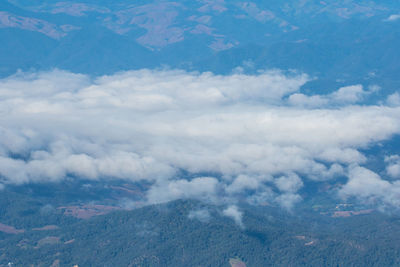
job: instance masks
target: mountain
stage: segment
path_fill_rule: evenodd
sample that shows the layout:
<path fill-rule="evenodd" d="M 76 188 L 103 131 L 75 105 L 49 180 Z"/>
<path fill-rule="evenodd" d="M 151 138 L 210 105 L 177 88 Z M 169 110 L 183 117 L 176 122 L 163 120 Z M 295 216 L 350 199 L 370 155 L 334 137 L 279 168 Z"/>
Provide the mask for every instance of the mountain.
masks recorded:
<path fill-rule="evenodd" d="M 20 227 L 17 233 L 1 233 L 0 249 L 1 253 L 0 262 L 4 267 L 10 262 L 17 266 L 29 263 L 35 266 L 69 266 L 76 264 L 80 266 L 209 266 L 227 266 L 234 259 L 249 266 L 335 266 L 340 265 L 395 266 L 398 262 L 399 243 L 397 232 L 400 226 L 398 217 L 378 216 L 367 214 L 341 218 L 331 218 L 321 215 L 312 215 L 299 217 L 299 214 L 286 214 L 272 208 L 265 207 L 245 209 L 244 221 L 247 228 L 242 229 L 227 217 L 222 216 L 220 207 L 193 201 L 175 201 L 164 205 L 149 206 L 131 211 L 115 211 L 110 214 L 77 221 L 71 220 L 54 209 L 41 214 L 41 227 Z M 56 224 L 44 225 L 46 218 L 58 217 Z M 368 240 L 364 239 L 366 230 L 370 232 Z"/>
<path fill-rule="evenodd" d="M 0 35 L 3 42 L 0 52 L 0 74 L 4 76 L 13 73 L 18 69 L 44 69 L 59 68 L 82 73 L 97 74 L 109 74 L 123 70 L 168 66 L 172 68 L 228 73 L 237 67 L 243 67 L 248 71 L 273 68 L 296 69 L 319 77 L 320 84 L 333 83 L 338 80 L 361 82 L 367 80 L 383 83 L 386 89 L 395 90 L 399 85 L 396 76 L 400 56 L 397 48 L 399 44 L 399 20 L 394 19 L 400 11 L 396 1 L 377 2 L 367 1 L 360 3 L 356 1 L 256 1 L 252 2 L 240 1 L 136 1 L 132 3 L 113 1 L 66 1 L 62 2 L 46 1 L 10 0 L 1 4 Z"/>

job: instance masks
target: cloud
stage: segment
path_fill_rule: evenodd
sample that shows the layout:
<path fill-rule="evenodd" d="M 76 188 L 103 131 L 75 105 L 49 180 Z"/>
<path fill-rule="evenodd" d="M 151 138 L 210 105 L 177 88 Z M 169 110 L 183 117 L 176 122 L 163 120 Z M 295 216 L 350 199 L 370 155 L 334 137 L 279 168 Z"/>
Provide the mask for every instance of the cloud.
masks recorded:
<path fill-rule="evenodd" d="M 32 182 L 57 181 L 70 177 L 96 180 L 107 179 L 119 179 L 148 182 L 150 186 L 146 196 L 147 203 L 158 203 L 181 198 L 195 198 L 227 204 L 226 199 L 233 200 L 245 196 L 249 203 L 276 203 L 289 208 L 301 199 L 296 193 L 303 183 L 300 178 L 324 181 L 345 175 L 348 166 L 365 164 L 367 158 L 361 150 L 400 133 L 400 107 L 392 105 L 356 105 L 353 101 L 362 101 L 367 92 L 357 85 L 340 88 L 328 97 L 315 95 L 316 99 L 324 99 L 317 106 L 303 105 L 287 105 L 310 79 L 305 74 L 275 70 L 260 72 L 255 75 L 236 73 L 229 75 L 218 75 L 177 70 L 139 70 L 92 78 L 84 75 L 55 70 L 50 72 L 20 73 L 0 80 L 0 184 L 20 184 Z"/>
<path fill-rule="evenodd" d="M 394 14 L 390 15 L 387 19 L 384 20 L 387 21 L 391 22 L 396 21 L 400 19 L 400 14 Z"/>
<path fill-rule="evenodd" d="M 400 179 L 400 156 L 398 155 L 393 155 L 385 158 L 385 162 L 387 163 L 386 170 L 386 171 L 389 176 L 390 177 L 394 179 Z"/>
<path fill-rule="evenodd" d="M 200 177 L 194 179 L 190 181 L 184 179 L 171 181 L 164 181 L 154 186 L 150 189 L 148 193 L 148 197 L 149 203 L 159 203 L 166 202 L 171 200 L 180 199 L 191 198 L 209 201 L 215 198 L 218 182 L 217 178 L 207 177 Z"/>
<path fill-rule="evenodd" d="M 289 211 L 291 211 L 296 203 L 300 202 L 302 199 L 300 195 L 296 194 L 289 193 L 285 193 L 281 195 L 280 195 L 275 198 L 275 201 L 283 208 Z"/>
<path fill-rule="evenodd" d="M 366 161 L 366 157 L 358 151 L 356 149 L 350 148 L 341 149 L 339 148 L 331 148 L 323 151 L 319 157 L 322 161 L 323 160 L 331 162 L 338 162 L 347 164 L 354 163 L 363 163 Z"/>
<path fill-rule="evenodd" d="M 400 97 L 399 92 L 398 94 L 397 92 L 392 94 L 387 97 L 387 104 L 390 106 L 400 106 Z"/>
<path fill-rule="evenodd" d="M 278 178 L 274 181 L 276 186 L 282 192 L 296 193 L 299 189 L 303 187 L 303 183 L 299 176 L 293 173 L 290 174 L 286 176 L 282 176 Z"/>
<path fill-rule="evenodd" d="M 249 204 L 257 206 L 262 205 L 269 205 L 275 201 L 274 198 L 275 198 L 277 194 L 269 187 L 263 187 L 262 190 L 260 190 L 252 194 L 247 197 L 247 201 Z"/>
<path fill-rule="evenodd" d="M 353 85 L 339 88 L 338 90 L 330 94 L 326 95 L 312 95 L 310 96 L 299 93 L 296 93 L 289 96 L 288 100 L 289 104 L 293 105 L 310 107 L 314 108 L 319 107 L 330 105 L 343 105 L 355 103 L 362 101 L 366 95 L 375 92 L 379 90 L 377 86 L 370 86 L 369 90 L 364 90 L 362 85 Z"/>
<path fill-rule="evenodd" d="M 223 210 L 223 215 L 229 217 L 234 220 L 234 221 L 239 227 L 244 228 L 244 225 L 242 220 L 243 214 L 238 208 L 237 206 L 233 205 L 230 206 Z"/>
<path fill-rule="evenodd" d="M 363 89 L 363 85 L 352 85 L 354 86 L 349 86 L 338 88 L 340 89 L 333 93 L 332 92 L 331 96 L 333 100 L 346 103 L 354 103 L 359 101 L 362 100 L 363 95 L 366 93 Z"/>
<path fill-rule="evenodd" d="M 58 181 L 66 177 L 71 176 L 87 179 L 98 179 L 102 177 L 107 177 L 133 180 L 155 180 L 162 177 L 169 177 L 175 172 L 170 166 L 156 162 L 152 159 L 148 157 L 142 157 L 134 153 L 121 151 L 110 151 L 108 155 L 94 155 L 90 156 L 82 153 L 73 153 L 64 142 L 59 142 L 51 145 L 50 151 L 35 151 L 31 153 L 28 162 L 22 159 L 0 156 L 0 173 L 3 178 L 15 184 L 20 184 L 29 182 L 50 181 Z"/>
<path fill-rule="evenodd" d="M 290 104 L 299 106 L 316 107 L 320 107 L 329 104 L 330 101 L 329 98 L 317 95 L 309 96 L 305 95 L 301 93 L 296 93 L 289 96 L 288 101 Z"/>
<path fill-rule="evenodd" d="M 196 210 L 190 211 L 189 215 L 188 216 L 189 219 L 196 219 L 200 221 L 201 222 L 206 223 L 210 221 L 211 217 L 211 216 L 208 210 L 206 209 L 199 209 L 201 210 Z"/>
<path fill-rule="evenodd" d="M 364 167 L 356 166 L 350 167 L 348 176 L 350 180 L 340 189 L 339 194 L 342 198 L 354 197 L 366 203 L 371 204 L 377 204 L 383 206 L 397 207 L 400 203 L 400 182 L 398 181 L 391 182 L 382 179 L 379 175 L 372 171 Z"/>
<path fill-rule="evenodd" d="M 379 175 L 370 170 L 359 166 L 355 166 L 357 167 L 352 167 L 349 171 L 349 179 L 348 183 L 344 185 L 340 192 L 344 196 L 355 196 L 365 198 L 376 195 L 383 195 L 390 185 L 387 181 L 383 181 L 379 176 Z"/>
<path fill-rule="evenodd" d="M 226 188 L 226 192 L 230 194 L 239 193 L 245 190 L 254 190 L 258 189 L 263 181 L 269 180 L 269 177 L 253 177 L 246 175 L 238 175 L 240 176 L 236 177 L 234 181 Z"/>

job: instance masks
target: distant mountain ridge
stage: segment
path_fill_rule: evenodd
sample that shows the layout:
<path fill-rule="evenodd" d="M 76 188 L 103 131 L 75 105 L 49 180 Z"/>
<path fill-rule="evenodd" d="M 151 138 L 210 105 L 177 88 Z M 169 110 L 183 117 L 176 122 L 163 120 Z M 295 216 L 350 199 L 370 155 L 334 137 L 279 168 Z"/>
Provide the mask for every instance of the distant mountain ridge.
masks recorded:
<path fill-rule="evenodd" d="M 131 69 L 168 67 L 188 70 L 209 71 L 217 73 L 228 73 L 237 67 L 249 72 L 270 68 L 295 69 L 306 72 L 330 83 L 342 80 L 354 80 L 359 83 L 366 79 L 375 80 L 389 89 L 398 87 L 396 76 L 400 60 L 399 25 L 400 4 L 395 1 L 380 2 L 376 1 L 318 1 L 225 1 L 221 0 L 177 1 L 136 1 L 129 3 L 122 1 L 46 1 L 10 0 L 0 3 L 0 38 L 2 42 L 0 49 L 0 76 L 10 75 L 19 69 L 26 70 L 38 70 L 56 68 L 98 75 Z"/>

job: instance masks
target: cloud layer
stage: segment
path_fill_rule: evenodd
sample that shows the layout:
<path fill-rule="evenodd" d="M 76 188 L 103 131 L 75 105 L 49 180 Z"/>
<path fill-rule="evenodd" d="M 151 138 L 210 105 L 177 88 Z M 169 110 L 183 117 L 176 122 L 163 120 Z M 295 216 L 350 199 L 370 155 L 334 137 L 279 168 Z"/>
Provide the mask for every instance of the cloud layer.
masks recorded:
<path fill-rule="evenodd" d="M 42 181 L 58 181 L 67 177 L 90 179 L 121 179 L 150 182 L 152 186 L 147 193 L 148 203 L 157 203 L 180 198 L 194 198 L 220 201 L 228 199 L 232 202 L 245 195 L 249 202 L 273 202 L 289 209 L 302 198 L 297 192 L 304 186 L 303 178 L 319 181 L 334 179 L 339 176 L 348 175 L 350 180 L 342 195 L 347 196 L 357 192 L 355 185 L 364 179 L 375 180 L 367 173 L 349 166 L 360 166 L 367 161 L 360 149 L 387 139 L 400 132 L 400 108 L 395 105 L 357 105 L 369 91 L 365 91 L 361 85 L 343 87 L 328 95 L 305 96 L 299 89 L 310 79 L 307 75 L 294 72 L 267 71 L 254 75 L 236 74 L 221 76 L 210 73 L 192 73 L 176 70 L 137 70 L 92 79 L 88 76 L 56 70 L 51 72 L 19 73 L 0 81 L 0 184 L 15 184 Z M 389 175 L 398 177 L 397 167 L 387 167 Z"/>

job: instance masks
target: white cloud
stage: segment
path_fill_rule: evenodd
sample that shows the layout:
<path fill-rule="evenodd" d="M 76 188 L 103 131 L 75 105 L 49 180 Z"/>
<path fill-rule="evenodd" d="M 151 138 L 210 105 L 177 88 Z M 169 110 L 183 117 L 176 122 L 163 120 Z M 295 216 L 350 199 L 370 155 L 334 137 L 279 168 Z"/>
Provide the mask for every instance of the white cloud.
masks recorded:
<path fill-rule="evenodd" d="M 248 190 L 254 190 L 258 189 L 263 181 L 266 181 L 270 179 L 269 177 L 254 177 L 246 175 L 240 175 L 226 188 L 226 192 L 230 194 L 239 193 L 247 189 Z"/>
<path fill-rule="evenodd" d="M 392 94 L 387 97 L 387 104 L 391 106 L 400 106 L 400 96 L 398 92 Z"/>
<path fill-rule="evenodd" d="M 397 207 L 400 203 L 400 181 L 390 182 L 382 179 L 379 175 L 372 171 L 364 167 L 356 166 L 351 166 L 349 172 L 348 176 L 350 180 L 340 189 L 339 194 L 342 198 L 355 197 L 364 202 L 371 204 L 377 204 L 385 206 L 390 205 L 388 206 Z"/>
<path fill-rule="evenodd" d="M 387 163 L 386 170 L 387 173 L 391 178 L 396 179 L 400 179 L 400 156 L 398 155 L 393 155 L 385 158 L 385 162 Z"/>
<path fill-rule="evenodd" d="M 268 205 L 274 202 L 274 197 L 276 197 L 276 193 L 269 187 L 265 186 L 261 188 L 263 189 L 261 190 L 259 190 L 253 194 L 252 194 L 247 197 L 247 201 L 249 204 L 258 206 L 261 205 Z"/>
<path fill-rule="evenodd" d="M 336 162 L 348 164 L 353 163 L 363 163 L 366 161 L 366 157 L 363 155 L 358 151 L 356 149 L 350 148 L 341 149 L 336 147 L 337 148 L 330 148 L 323 151 L 319 156 L 320 160 L 325 160 L 331 162 Z"/>
<path fill-rule="evenodd" d="M 190 212 L 188 216 L 189 219 L 196 219 L 202 222 L 206 223 L 210 221 L 211 217 L 210 212 L 206 209 L 198 209 L 200 210 L 196 210 L 190 211 Z"/>
<path fill-rule="evenodd" d="M 74 176 L 87 179 L 114 178 L 136 180 L 154 180 L 161 178 L 169 177 L 175 172 L 170 166 L 156 162 L 152 159 L 147 157 L 141 157 L 134 153 L 119 151 L 113 152 L 112 150 L 108 155 L 88 156 L 87 154 L 75 153 L 68 151 L 63 151 L 63 144 L 60 144 L 51 151 L 35 151 L 31 153 L 30 160 L 26 161 L 21 159 L 16 159 L 8 157 L 0 156 L 0 175 L 7 181 L 18 184 L 34 181 L 57 181 L 69 176 Z"/>
<path fill-rule="evenodd" d="M 22 73 L 0 80 L 0 182 L 6 184 L 18 184 L 35 181 L 58 181 L 70 176 L 88 179 L 124 179 L 134 181 L 146 180 L 152 184 L 147 194 L 149 203 L 157 203 L 180 198 L 193 198 L 215 200 L 226 197 L 232 198 L 244 192 L 252 192 L 248 202 L 273 201 L 276 192 L 269 191 L 267 184 L 277 178 L 277 186 L 286 196 L 277 198 L 282 205 L 289 207 L 300 199 L 292 189 L 284 189 L 284 178 L 281 185 L 278 177 L 289 173 L 318 181 L 332 179 L 343 174 L 348 165 L 366 163 L 366 158 L 360 150 L 381 141 L 390 139 L 392 135 L 400 133 L 400 106 L 382 106 L 354 105 L 354 101 L 362 101 L 364 92 L 361 86 L 344 87 L 316 106 L 304 105 L 287 106 L 287 96 L 299 94 L 300 87 L 309 80 L 308 75 L 275 71 L 260 72 L 256 75 L 235 74 L 222 76 L 209 73 L 190 73 L 183 71 L 146 70 L 132 71 L 92 79 L 83 75 L 56 70 L 52 72 Z M 179 170 L 187 171 L 189 177 L 178 177 Z M 204 173 L 213 173 L 217 177 L 202 177 Z M 325 99 L 322 95 L 315 98 Z"/>
<path fill-rule="evenodd" d="M 379 92 L 382 88 L 382 87 L 376 84 L 371 84 L 373 85 L 369 85 L 368 88 L 369 92 L 371 93 L 375 93 Z"/>
<path fill-rule="evenodd" d="M 200 177 L 194 179 L 190 181 L 184 179 L 171 181 L 164 181 L 151 188 L 148 193 L 148 199 L 149 203 L 160 203 L 172 200 L 178 199 L 193 198 L 208 201 L 213 201 L 214 198 L 215 200 L 218 181 L 216 178 L 208 177 Z"/>
<path fill-rule="evenodd" d="M 244 225 L 242 220 L 243 214 L 238 208 L 237 206 L 233 205 L 232 205 L 223 210 L 223 215 L 229 217 L 234 220 L 237 225 L 242 228 L 244 228 Z"/>
<path fill-rule="evenodd" d="M 388 166 L 387 167 L 387 173 L 393 178 L 400 178 L 400 163 L 396 163 L 398 164 L 392 164 Z"/>
<path fill-rule="evenodd" d="M 292 105 L 299 106 L 309 107 L 313 108 L 326 106 L 329 105 L 345 105 L 362 101 L 366 95 L 375 92 L 379 90 L 377 86 L 371 86 L 368 91 L 364 90 L 362 85 L 354 85 L 342 87 L 330 94 L 326 95 L 312 95 L 310 96 L 299 93 L 294 93 L 288 97 L 288 103 Z"/>
<path fill-rule="evenodd" d="M 294 193 L 296 192 L 303 187 L 303 183 L 299 176 L 293 173 L 290 173 L 290 174 L 286 176 L 282 176 L 276 179 L 274 182 L 277 187 L 281 192 L 285 192 Z"/>
<path fill-rule="evenodd" d="M 318 95 L 308 96 L 300 93 L 296 93 L 291 95 L 290 95 L 288 99 L 288 102 L 293 105 L 311 107 L 320 107 L 329 104 L 329 98 L 322 96 Z"/>
<path fill-rule="evenodd" d="M 363 86 L 361 85 L 354 85 L 352 86 L 348 86 L 339 88 L 338 90 L 331 95 L 332 99 L 339 102 L 350 103 L 354 103 L 362 100 L 364 94 L 367 92 L 363 90 Z"/>
<path fill-rule="evenodd" d="M 393 14 L 389 16 L 385 21 L 390 21 L 390 22 L 399 20 L 400 18 L 400 14 Z"/>
<path fill-rule="evenodd" d="M 291 193 L 285 193 L 281 195 L 280 195 L 275 198 L 275 201 L 283 208 L 291 212 L 295 204 L 301 201 L 302 199 L 300 195 Z"/>
<path fill-rule="evenodd" d="M 370 170 L 359 166 L 355 166 L 357 167 L 352 167 L 349 171 L 349 180 L 347 184 L 346 183 L 339 193 L 345 196 L 355 196 L 365 198 L 376 195 L 380 195 L 384 194 L 386 190 L 391 186 L 387 181 L 382 180 L 379 175 Z"/>

